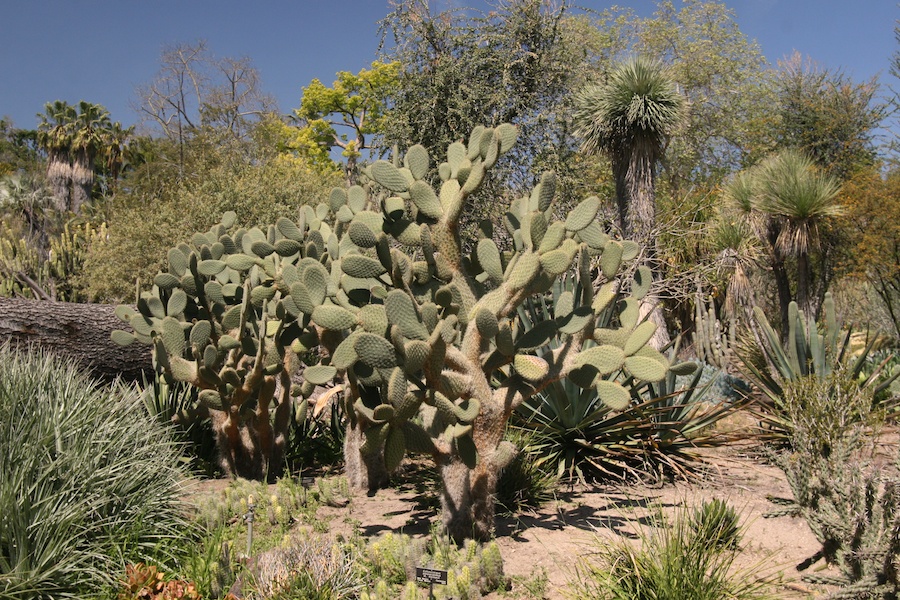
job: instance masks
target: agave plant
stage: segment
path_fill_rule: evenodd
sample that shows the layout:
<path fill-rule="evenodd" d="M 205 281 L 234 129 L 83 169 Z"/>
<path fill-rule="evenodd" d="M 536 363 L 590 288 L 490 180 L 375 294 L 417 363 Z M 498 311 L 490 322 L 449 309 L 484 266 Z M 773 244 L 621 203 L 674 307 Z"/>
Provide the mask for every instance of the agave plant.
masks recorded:
<path fill-rule="evenodd" d="M 813 318 L 807 319 L 794 301 L 788 306 L 789 328 L 786 346 L 782 346 L 781 340 L 761 309 L 756 306 L 754 313 L 762 334 L 761 345 L 744 342 L 737 352 L 745 374 L 762 393 L 764 400 L 757 405 L 762 423 L 774 437 L 783 437 L 793 431 L 793 424 L 788 415 L 785 403 L 785 388 L 790 383 L 806 377 L 813 377 L 823 380 L 839 369 L 849 378 L 858 382 L 861 388 L 871 387 L 875 398 L 881 399 L 884 408 L 892 412 L 896 406 L 896 397 L 883 394 L 900 375 L 900 370 L 887 374 L 885 368 L 893 358 L 887 355 L 877 367 L 866 369 L 871 354 L 877 342 L 877 336 L 868 336 L 866 344 L 855 356 L 851 356 L 850 349 L 852 330 L 843 328 L 837 319 L 834 301 L 829 292 L 823 303 L 823 322 L 817 325 Z"/>
<path fill-rule="evenodd" d="M 551 384 L 520 407 L 518 413 L 522 426 L 540 433 L 528 449 L 540 454 L 539 464 L 555 465 L 558 476 L 572 480 L 604 479 L 609 477 L 674 475 L 690 479 L 705 463 L 698 448 L 724 445 L 737 437 L 715 430 L 714 425 L 747 403 L 742 397 L 735 402 L 709 403 L 705 401 L 717 380 L 718 373 L 701 384 L 704 372 L 691 362 L 677 363 L 678 339 L 669 347 L 669 358 L 673 366 L 663 379 L 657 382 L 640 382 L 620 370 L 605 376 L 630 390 L 631 402 L 622 411 L 615 411 L 601 400 L 595 388 L 584 388 L 572 377 Z M 553 308 L 561 293 L 574 284 L 571 276 L 557 283 L 549 296 L 527 303 L 519 312 L 520 325 L 526 329 L 553 316 Z M 561 343 L 553 338 L 544 349 L 548 354 Z M 613 311 L 604 316 L 615 319 Z"/>

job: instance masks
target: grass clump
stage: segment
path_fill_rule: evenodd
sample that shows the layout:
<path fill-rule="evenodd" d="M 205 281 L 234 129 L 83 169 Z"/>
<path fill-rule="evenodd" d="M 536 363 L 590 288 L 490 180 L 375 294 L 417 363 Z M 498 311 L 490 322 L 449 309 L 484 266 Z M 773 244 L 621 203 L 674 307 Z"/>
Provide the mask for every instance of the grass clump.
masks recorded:
<path fill-rule="evenodd" d="M 145 415 L 139 391 L 121 386 L 101 387 L 71 364 L 42 353 L 31 353 L 0 346 L 0 553 L 0 598 L 49 598 L 84 597 L 115 586 L 114 576 L 128 563 L 149 562 L 172 565 L 194 533 L 186 518 L 179 497 L 183 478 L 177 446 L 163 428 Z"/>
<path fill-rule="evenodd" d="M 506 439 L 520 449 L 517 455 L 501 472 L 497 487 L 496 500 L 499 514 L 516 514 L 528 509 L 535 509 L 554 499 L 560 480 L 554 469 L 544 461 L 538 449 L 544 441 L 540 433 L 526 429 L 511 427 L 507 432 Z"/>
<path fill-rule="evenodd" d="M 694 510 L 682 510 L 670 519 L 658 514 L 651 517 L 651 530 L 641 529 L 639 546 L 625 540 L 602 546 L 600 564 L 583 560 L 578 564 L 575 580 L 571 583 L 572 598 L 576 600 L 744 600 L 774 598 L 768 591 L 768 582 L 753 572 L 735 572 L 732 567 L 739 550 L 740 532 L 735 511 L 720 501 L 705 502 Z"/>

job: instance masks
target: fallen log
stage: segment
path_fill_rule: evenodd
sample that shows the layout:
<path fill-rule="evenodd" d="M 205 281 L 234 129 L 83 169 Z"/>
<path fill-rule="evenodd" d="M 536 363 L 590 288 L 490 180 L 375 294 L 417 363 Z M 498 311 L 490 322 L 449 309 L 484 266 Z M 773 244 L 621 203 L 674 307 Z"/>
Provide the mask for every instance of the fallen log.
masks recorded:
<path fill-rule="evenodd" d="M 119 346 L 109 338 L 114 329 L 131 329 L 114 315 L 115 305 L 73 303 L 0 297 L 0 343 L 8 341 L 15 347 L 39 347 L 75 361 L 95 376 L 105 381 L 110 381 L 118 377 L 128 381 L 141 381 L 142 376 L 150 377 L 152 371 L 150 345 L 136 344 L 125 347 Z"/>

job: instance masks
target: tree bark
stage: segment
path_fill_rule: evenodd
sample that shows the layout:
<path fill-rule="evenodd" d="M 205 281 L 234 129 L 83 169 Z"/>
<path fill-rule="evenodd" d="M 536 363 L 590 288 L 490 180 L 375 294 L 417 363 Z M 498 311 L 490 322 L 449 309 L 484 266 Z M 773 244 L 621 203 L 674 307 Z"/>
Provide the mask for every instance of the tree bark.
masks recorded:
<path fill-rule="evenodd" d="M 76 214 L 80 213 L 82 205 L 90 203 L 94 180 L 94 171 L 93 160 L 82 151 L 76 158 L 72 168 L 72 181 L 71 210 Z"/>
<path fill-rule="evenodd" d="M 657 238 L 655 234 L 656 222 L 655 190 L 657 151 L 650 143 L 642 142 L 631 146 L 626 156 L 612 156 L 616 190 L 619 224 L 623 237 L 637 242 L 645 254 L 643 261 L 651 270 L 654 282 L 659 281 L 662 275 L 662 270 L 658 260 Z M 640 315 L 642 319 L 649 313 L 649 319 L 658 326 L 651 342 L 652 347 L 658 350 L 664 348 L 671 341 L 663 312 L 663 306 L 657 290 L 653 289 L 641 302 Z"/>
<path fill-rule="evenodd" d="M 115 305 L 83 304 L 10 298 L 0 298 L 0 343 L 7 341 L 21 347 L 37 346 L 66 358 L 72 359 L 104 381 L 110 381 L 118 377 L 128 381 L 140 381 L 143 376 L 150 376 L 152 369 L 150 346 L 136 343 L 126 347 L 119 346 L 110 339 L 113 329 L 131 329 L 114 315 Z"/>

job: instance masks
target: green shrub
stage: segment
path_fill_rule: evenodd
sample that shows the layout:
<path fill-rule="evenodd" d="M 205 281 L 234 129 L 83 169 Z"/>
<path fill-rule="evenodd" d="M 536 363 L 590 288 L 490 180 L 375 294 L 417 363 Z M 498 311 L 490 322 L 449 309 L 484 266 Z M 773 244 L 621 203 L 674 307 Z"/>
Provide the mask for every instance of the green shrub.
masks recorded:
<path fill-rule="evenodd" d="M 178 448 L 164 429 L 145 415 L 139 392 L 119 386 L 101 388 L 71 365 L 44 354 L 30 354 L 1 346 L 0 351 L 0 557 L 0 598 L 84 597 L 85 593 L 109 586 L 127 562 L 172 563 L 192 534 L 178 497 L 183 474 L 178 465 Z"/>
<path fill-rule="evenodd" d="M 709 504 L 695 510 L 683 509 L 669 519 L 660 514 L 650 517 L 652 531 L 640 530 L 640 547 L 627 540 L 614 541 L 610 543 L 598 541 L 602 562 L 598 565 L 583 559 L 578 565 L 571 596 L 575 600 L 740 600 L 775 598 L 767 592 L 767 582 L 754 571 L 740 572 L 732 569 L 737 554 L 740 532 L 733 529 L 733 513 Z"/>
<path fill-rule="evenodd" d="M 106 244 L 92 247 L 85 263 L 83 281 L 90 298 L 101 301 L 134 301 L 135 279 L 148 283 L 165 264 L 166 251 L 217 222 L 224 212 L 234 210 L 242 223 L 255 224 L 274 223 L 280 216 L 295 218 L 300 205 L 327 195 L 339 179 L 316 173 L 303 162 L 280 156 L 274 156 L 266 149 L 217 145 L 204 146 L 203 139 L 193 141 L 194 160 L 181 168 L 175 160 L 158 157 L 132 172 L 121 193 L 105 202 L 109 237 Z M 177 155 L 177 149 L 168 149 L 171 154 Z"/>

